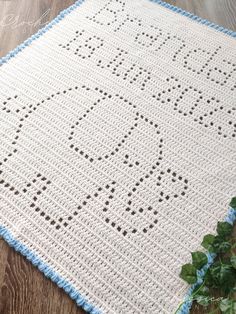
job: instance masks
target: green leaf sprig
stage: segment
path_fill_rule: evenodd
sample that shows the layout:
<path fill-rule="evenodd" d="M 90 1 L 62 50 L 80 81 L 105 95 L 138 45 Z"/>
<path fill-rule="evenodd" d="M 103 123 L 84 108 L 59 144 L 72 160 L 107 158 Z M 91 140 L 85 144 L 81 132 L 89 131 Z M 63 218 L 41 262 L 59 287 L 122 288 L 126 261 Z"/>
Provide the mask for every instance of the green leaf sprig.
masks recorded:
<path fill-rule="evenodd" d="M 204 249 L 216 255 L 215 259 L 204 275 L 203 282 L 200 286 L 195 288 L 191 296 L 193 300 L 203 307 L 214 306 L 214 311 L 212 312 L 227 314 L 236 314 L 236 301 L 235 297 L 236 289 L 236 240 L 232 235 L 234 226 L 227 222 L 218 222 L 217 224 L 216 235 L 209 234 L 205 235 L 201 244 Z M 197 281 L 197 271 L 203 268 L 207 264 L 208 260 L 207 255 L 201 251 L 191 252 L 192 258 L 192 263 L 190 263 L 183 265 L 180 273 L 180 277 L 189 284 L 195 284 Z M 230 206 L 236 211 L 236 196 L 230 201 Z M 216 293 L 221 296 L 216 299 L 214 296 Z"/>

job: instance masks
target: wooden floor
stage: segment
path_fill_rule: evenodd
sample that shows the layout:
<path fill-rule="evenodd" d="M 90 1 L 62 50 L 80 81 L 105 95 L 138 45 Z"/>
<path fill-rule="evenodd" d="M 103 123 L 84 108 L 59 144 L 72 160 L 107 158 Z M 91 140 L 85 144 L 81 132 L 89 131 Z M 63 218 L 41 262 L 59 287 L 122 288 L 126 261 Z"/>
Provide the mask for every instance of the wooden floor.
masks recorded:
<path fill-rule="evenodd" d="M 65 293 L 49 280 L 45 278 L 42 274 L 20 255 L 15 252 L 0 238 L 0 314 L 78 314 L 85 313 L 80 309 L 78 309 L 74 303 Z M 0 0 L 0 57 L 3 56 L 56 16 L 59 12 L 75 2 L 72 0 L 33 0 L 35 1 L 23 0 L 19 1 L 13 0 Z M 168 2 L 225 27 L 236 31 L 236 0 L 165 0 Z"/>

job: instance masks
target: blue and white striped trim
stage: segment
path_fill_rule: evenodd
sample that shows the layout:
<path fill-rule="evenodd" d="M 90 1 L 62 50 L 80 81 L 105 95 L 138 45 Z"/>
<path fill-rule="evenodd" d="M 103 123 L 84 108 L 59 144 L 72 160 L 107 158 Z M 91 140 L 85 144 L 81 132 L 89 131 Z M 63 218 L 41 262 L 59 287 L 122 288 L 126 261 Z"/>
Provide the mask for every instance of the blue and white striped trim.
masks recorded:
<path fill-rule="evenodd" d="M 236 32 L 223 27 L 216 24 L 205 19 L 200 18 L 200 17 L 193 14 L 180 8 L 165 2 L 161 0 L 148 0 L 150 1 L 158 4 L 173 11 L 189 18 L 201 24 L 205 25 L 230 36 L 236 38 Z"/>
<path fill-rule="evenodd" d="M 76 303 L 77 305 L 81 307 L 87 312 L 93 314 L 101 314 L 101 312 L 97 309 L 84 298 L 72 285 L 61 277 L 45 263 L 39 258 L 30 250 L 24 245 L 14 238 L 10 232 L 4 227 L 0 225 L 0 236 L 13 248 L 24 256 L 36 267 L 48 278 L 50 279 L 66 292 Z"/>
<path fill-rule="evenodd" d="M 12 236 L 10 232 L 4 227 L 0 225 L 0 236 L 12 247 L 23 255 L 47 277 L 57 284 L 61 288 L 75 301 L 77 305 L 83 308 L 87 312 L 93 314 L 101 314 L 101 312 L 83 298 L 77 290 L 68 282 L 61 277 L 45 263 L 41 260 L 31 251 Z M 66 9 L 60 12 L 58 16 L 35 34 L 30 37 L 5 56 L 0 59 L 0 66 L 5 63 L 7 63 L 10 59 L 14 57 L 21 51 L 28 46 L 35 40 L 40 37 L 66 16 L 82 4 L 86 0 L 77 0 L 75 3 Z M 189 12 L 160 0 L 149 0 L 173 11 L 214 29 L 230 36 L 236 38 L 236 32 L 225 28 L 209 21 L 201 18 Z M 204 275 L 213 262 L 215 255 L 208 252 L 207 254 L 208 258 L 208 264 L 203 267 L 198 273 L 198 281 L 189 289 L 184 302 L 176 313 L 180 314 L 188 314 L 192 305 L 191 295 L 194 289 L 202 283 Z M 236 210 L 230 208 L 227 216 L 225 220 L 226 221 L 232 224 L 236 219 Z"/>
<path fill-rule="evenodd" d="M 199 287 L 203 282 L 207 269 L 210 267 L 213 262 L 215 257 L 216 257 L 216 254 L 208 252 L 207 251 L 208 262 L 201 270 L 197 271 L 197 274 L 198 278 L 197 282 L 190 287 L 185 297 L 183 302 L 176 312 L 176 314 L 189 314 L 193 301 L 191 296 L 195 288 Z M 233 224 L 236 220 L 236 210 L 230 207 L 228 211 L 228 213 L 225 219 L 225 221 L 233 225 Z"/>

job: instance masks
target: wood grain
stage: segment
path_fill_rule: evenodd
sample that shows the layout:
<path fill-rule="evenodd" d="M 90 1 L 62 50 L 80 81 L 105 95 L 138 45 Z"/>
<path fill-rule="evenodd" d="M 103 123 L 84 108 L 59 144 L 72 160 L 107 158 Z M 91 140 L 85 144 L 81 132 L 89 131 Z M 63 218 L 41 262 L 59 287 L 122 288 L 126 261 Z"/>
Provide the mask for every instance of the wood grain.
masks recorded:
<path fill-rule="evenodd" d="M 85 312 L 77 307 L 73 301 L 60 289 L 29 263 L 25 258 L 21 256 L 12 249 L 0 238 L 0 314 L 81 314 Z M 0 57 L 4 55 L 37 31 L 41 27 L 51 20 L 62 10 L 75 2 L 72 0 L 36 0 L 32 1 L 26 0 L 0 0 Z M 236 0 L 165 0 L 168 2 L 225 27 L 236 31 Z M 198 308 L 191 313 L 201 313 Z"/>
<path fill-rule="evenodd" d="M 169 0 L 165 1 L 182 8 L 183 9 L 193 13 L 203 18 L 222 26 L 229 29 L 236 31 L 236 4 L 235 0 Z"/>
<path fill-rule="evenodd" d="M 12 249 L 0 238 L 0 314 L 66 314 L 83 314 L 85 312 L 77 307 L 75 303 L 60 289 L 52 282 L 44 277 L 44 275 L 40 272 L 23 257 Z"/>

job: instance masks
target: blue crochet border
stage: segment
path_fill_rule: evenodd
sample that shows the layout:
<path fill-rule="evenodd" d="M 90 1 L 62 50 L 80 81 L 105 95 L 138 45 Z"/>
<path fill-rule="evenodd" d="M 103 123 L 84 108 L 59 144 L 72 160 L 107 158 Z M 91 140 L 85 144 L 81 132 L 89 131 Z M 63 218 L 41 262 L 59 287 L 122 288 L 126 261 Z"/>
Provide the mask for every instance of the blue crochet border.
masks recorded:
<path fill-rule="evenodd" d="M 101 314 L 101 312 L 97 309 L 84 298 L 80 294 L 72 285 L 61 277 L 45 263 L 41 260 L 30 250 L 24 245 L 14 238 L 8 230 L 4 227 L 0 225 L 0 236 L 12 247 L 18 252 L 19 252 L 24 256 L 48 278 L 49 278 L 61 288 L 75 301 L 77 305 L 83 308 L 87 312 L 93 314 Z M 4 64 L 17 55 L 21 51 L 28 46 L 35 40 L 40 37 L 55 25 L 60 22 L 63 18 L 82 4 L 86 0 L 77 0 L 75 3 L 66 9 L 60 12 L 60 14 L 43 28 L 19 45 L 5 56 L 0 59 L 0 65 Z M 236 38 L 236 32 L 230 30 L 204 19 L 184 10 L 160 0 L 149 0 L 173 11 L 214 29 L 230 36 Z M 208 264 L 204 266 L 202 270 L 198 271 L 198 280 L 196 284 L 192 285 L 187 294 L 182 305 L 180 307 L 177 312 L 179 314 L 188 314 L 192 305 L 191 295 L 194 289 L 201 284 L 205 273 L 212 263 L 214 259 L 214 255 L 208 252 Z M 232 224 L 236 219 L 236 211 L 231 207 L 225 220 Z"/>

